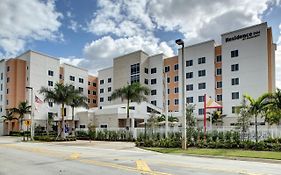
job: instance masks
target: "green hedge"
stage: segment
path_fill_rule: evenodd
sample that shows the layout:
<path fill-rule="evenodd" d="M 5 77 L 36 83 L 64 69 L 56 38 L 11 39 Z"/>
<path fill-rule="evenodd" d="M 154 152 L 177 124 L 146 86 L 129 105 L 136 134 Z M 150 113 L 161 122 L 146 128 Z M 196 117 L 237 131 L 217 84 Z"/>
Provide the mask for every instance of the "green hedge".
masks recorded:
<path fill-rule="evenodd" d="M 82 131 L 77 131 L 76 134 L 77 139 L 86 140 L 91 140 L 108 141 L 134 141 L 133 136 L 130 131 L 111 131 L 106 130 L 102 131 L 88 131 L 90 132 Z"/>
<path fill-rule="evenodd" d="M 50 136 L 34 136 L 34 140 L 47 142 L 60 141 L 76 141 L 76 138 L 74 137 L 66 137 L 65 139 L 59 138 L 56 139 L 56 137 Z"/>
<path fill-rule="evenodd" d="M 281 151 L 281 138 L 276 138 L 274 139 L 270 138 L 256 143 L 253 141 L 241 141 L 239 132 L 231 131 L 224 133 L 215 131 L 211 133 L 206 134 L 206 142 L 204 139 L 204 133 L 202 132 L 195 131 L 192 136 L 189 136 L 187 143 L 189 147 L 208 148 L 212 148 L 235 149 L 244 149 L 248 150 L 269 151 Z M 136 141 L 136 146 L 153 147 L 177 148 L 181 148 L 181 142 L 182 140 L 181 133 L 172 133 L 174 134 L 169 134 L 169 138 L 159 137 L 159 134 L 154 134 L 146 137 L 142 134 L 139 135 Z"/>

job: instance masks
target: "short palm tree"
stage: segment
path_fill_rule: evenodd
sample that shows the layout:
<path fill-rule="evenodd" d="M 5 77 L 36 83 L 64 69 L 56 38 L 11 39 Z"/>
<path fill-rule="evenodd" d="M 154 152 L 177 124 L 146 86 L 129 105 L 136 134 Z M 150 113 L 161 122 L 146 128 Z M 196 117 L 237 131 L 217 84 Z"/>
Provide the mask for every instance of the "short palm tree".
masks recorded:
<path fill-rule="evenodd" d="M 208 111 L 209 117 L 209 121 L 211 117 L 212 122 L 211 120 L 211 122 L 214 124 L 218 125 L 218 123 L 223 123 L 223 118 L 227 116 L 226 115 L 221 113 L 221 111 L 215 110 L 217 111 L 209 112 Z"/>
<path fill-rule="evenodd" d="M 31 112 L 31 107 L 28 103 L 27 101 L 22 101 L 24 102 L 20 102 L 17 108 L 13 108 L 12 107 L 11 112 L 18 115 L 18 120 L 19 118 L 21 129 L 20 127 L 21 132 L 23 128 L 22 129 L 23 124 L 22 124 L 24 117 L 26 114 L 30 114 Z"/>
<path fill-rule="evenodd" d="M 279 124 L 281 119 L 281 91 L 280 89 L 276 89 L 278 90 L 270 96 L 271 104 L 267 109 L 266 114 L 266 119 L 265 119 L 269 124 L 270 125 L 275 124 Z"/>
<path fill-rule="evenodd" d="M 74 137 L 75 133 L 75 129 L 74 114 L 74 109 L 78 107 L 83 107 L 88 108 L 88 104 L 87 102 L 88 98 L 80 94 L 78 94 L 78 95 L 74 97 L 72 101 L 69 105 L 71 106 L 72 110 L 72 134 Z"/>
<path fill-rule="evenodd" d="M 123 100 L 127 100 L 127 109 L 126 114 L 127 112 L 126 128 L 129 129 L 130 124 L 129 113 L 130 101 L 136 102 L 139 103 L 147 100 L 146 95 L 147 94 L 149 94 L 149 88 L 140 84 L 141 83 L 133 83 L 115 90 L 114 91 L 111 95 L 111 99 L 113 100 L 119 98 L 123 101 Z"/>
<path fill-rule="evenodd" d="M 3 120 L 6 121 L 11 121 L 15 119 L 17 120 L 19 118 L 14 117 L 14 116 L 13 112 L 12 112 L 8 110 L 7 111 L 7 115 L 0 116 L 5 119 Z M 8 125 L 8 129 L 7 127 L 8 133 L 9 136 L 10 127 L 9 123 Z"/>
<path fill-rule="evenodd" d="M 44 101 L 51 101 L 59 105 L 61 105 L 61 126 L 61 131 L 58 131 L 58 134 L 63 138 L 65 138 L 65 127 L 64 110 L 65 106 L 70 104 L 76 96 L 80 94 L 80 91 L 76 90 L 73 89 L 75 88 L 71 85 L 67 84 L 56 83 L 54 89 L 51 89 L 44 87 L 41 88 L 40 91 L 41 94 L 44 94 Z"/>
<path fill-rule="evenodd" d="M 244 95 L 245 99 L 249 101 L 249 108 L 248 110 L 251 115 L 255 117 L 255 138 L 256 142 L 258 142 L 258 138 L 257 123 L 257 119 L 258 115 L 260 115 L 264 114 L 267 107 L 270 106 L 271 103 L 269 99 L 271 95 L 270 93 L 266 93 L 255 99 L 248 95 Z"/>

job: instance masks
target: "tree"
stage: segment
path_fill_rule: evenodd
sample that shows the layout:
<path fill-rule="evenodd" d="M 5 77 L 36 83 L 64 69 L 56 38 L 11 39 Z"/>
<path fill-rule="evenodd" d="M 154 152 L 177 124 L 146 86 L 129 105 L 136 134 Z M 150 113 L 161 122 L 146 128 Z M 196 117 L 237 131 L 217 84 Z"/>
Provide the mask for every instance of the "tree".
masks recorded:
<path fill-rule="evenodd" d="M 123 101 L 123 100 L 127 100 L 127 112 L 126 110 L 127 116 L 126 123 L 126 127 L 128 130 L 130 126 L 129 109 L 130 105 L 130 101 L 136 102 L 139 103 L 147 100 L 146 95 L 147 94 L 149 94 L 149 89 L 145 86 L 144 86 L 139 83 L 133 83 L 115 90 L 114 91 L 111 95 L 111 99 L 113 100 L 119 98 Z"/>
<path fill-rule="evenodd" d="M 221 111 L 217 110 L 216 110 L 212 112 L 208 112 L 209 116 L 208 120 L 213 124 L 215 124 L 217 126 L 218 123 L 223 123 L 223 118 L 227 116 L 226 115 L 221 113 Z M 212 121 L 210 121 L 210 119 L 211 117 Z"/>
<path fill-rule="evenodd" d="M 24 102 L 20 102 L 17 108 L 13 108 L 12 107 L 11 112 L 18 115 L 18 118 L 20 122 L 20 127 L 21 125 L 20 129 L 22 132 L 23 127 L 22 129 L 23 124 L 22 124 L 24 116 L 24 115 L 29 114 L 31 114 L 31 106 L 27 104 L 29 103 L 26 101 L 22 101 Z"/>
<path fill-rule="evenodd" d="M 278 90 L 270 96 L 270 99 L 271 105 L 268 106 L 266 110 L 266 112 L 265 121 L 268 122 L 269 125 L 276 124 L 278 125 L 280 123 L 281 117 L 281 91 L 280 89 L 276 89 Z"/>
<path fill-rule="evenodd" d="M 13 112 L 12 112 L 8 110 L 7 111 L 7 115 L 0 116 L 5 119 L 3 120 L 6 121 L 11 121 L 15 119 L 17 120 L 19 118 L 14 117 L 14 116 Z M 10 126 L 8 123 L 8 129 L 7 127 L 8 133 L 10 130 Z M 9 135 L 9 133 L 7 134 Z"/>
<path fill-rule="evenodd" d="M 72 109 L 72 134 L 74 137 L 75 133 L 75 128 L 74 113 L 74 109 L 78 107 L 83 107 L 88 108 L 87 98 L 88 100 L 88 98 L 80 94 L 79 94 L 73 98 L 71 103 L 70 104 L 70 105 Z"/>
<path fill-rule="evenodd" d="M 247 106 L 245 97 L 244 96 L 242 102 L 241 106 L 237 107 L 235 112 L 236 112 L 238 116 L 237 121 L 237 125 L 239 129 L 241 129 L 242 135 L 243 141 L 246 135 L 246 131 L 247 132 L 250 126 L 251 119 L 252 115 L 249 112 L 249 107 Z"/>
<path fill-rule="evenodd" d="M 257 119 L 258 115 L 260 115 L 264 114 L 267 107 L 271 105 L 269 98 L 271 96 L 270 93 L 266 93 L 255 99 L 248 95 L 244 95 L 245 99 L 249 101 L 249 112 L 253 117 L 254 115 L 255 121 L 255 139 L 257 143 L 258 141 L 258 140 Z"/>
<path fill-rule="evenodd" d="M 65 106 L 70 104 L 76 96 L 80 94 L 80 91 L 76 90 L 73 89 L 75 88 L 71 85 L 67 84 L 56 83 L 54 89 L 50 89 L 45 87 L 42 87 L 39 92 L 45 96 L 44 99 L 45 103 L 47 100 L 48 102 L 51 101 L 59 105 L 61 105 L 61 121 L 60 125 L 61 131 L 58 131 L 58 134 L 63 138 L 65 138 L 65 129 L 64 110 Z"/>
<path fill-rule="evenodd" d="M 191 139 L 193 134 L 195 130 L 196 123 L 196 119 L 194 115 L 194 113 L 195 105 L 190 104 L 186 104 L 186 120 L 187 132 L 186 130 L 188 138 L 187 139 L 190 143 L 191 141 Z"/>

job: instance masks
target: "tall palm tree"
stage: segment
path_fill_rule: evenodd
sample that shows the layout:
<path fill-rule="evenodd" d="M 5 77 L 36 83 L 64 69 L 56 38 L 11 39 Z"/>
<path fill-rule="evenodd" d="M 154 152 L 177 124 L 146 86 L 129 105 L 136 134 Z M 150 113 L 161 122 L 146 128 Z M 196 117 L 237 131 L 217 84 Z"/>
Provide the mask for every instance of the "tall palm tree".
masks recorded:
<path fill-rule="evenodd" d="M 115 90 L 114 91 L 111 95 L 111 99 L 113 100 L 119 98 L 123 101 L 123 100 L 127 100 L 127 109 L 126 114 L 127 112 L 126 128 L 129 129 L 130 124 L 129 113 L 130 101 L 136 102 L 139 103 L 147 100 L 146 95 L 147 94 L 149 94 L 149 88 L 140 84 L 141 83 L 133 83 Z"/>
<path fill-rule="evenodd" d="M 72 101 L 69 105 L 71 106 L 72 110 L 72 134 L 74 137 L 75 133 L 75 129 L 74 114 L 74 109 L 78 107 L 83 107 L 88 108 L 88 104 L 87 102 L 88 98 L 80 94 L 78 94 L 78 95 L 74 97 Z"/>
<path fill-rule="evenodd" d="M 270 99 L 271 94 L 270 93 L 266 93 L 255 99 L 248 95 L 244 95 L 245 99 L 249 101 L 249 113 L 253 116 L 255 117 L 255 138 L 256 142 L 258 142 L 258 138 L 257 123 L 257 119 L 258 115 L 260 115 L 264 114 L 267 107 L 270 106 L 271 103 L 269 97 Z"/>
<path fill-rule="evenodd" d="M 61 127 L 60 125 L 61 131 L 58 131 L 58 134 L 63 138 L 65 138 L 65 127 L 64 110 L 65 106 L 70 104 L 77 95 L 80 94 L 80 91 L 76 90 L 73 89 L 75 88 L 71 85 L 67 84 L 56 83 L 54 89 L 51 89 L 44 87 L 41 88 L 40 91 L 41 94 L 44 94 L 44 101 L 51 101 L 59 105 L 61 105 Z"/>
<path fill-rule="evenodd" d="M 280 89 L 276 89 L 278 90 L 270 96 L 271 104 L 268 108 L 267 108 L 265 121 L 268 122 L 269 125 L 275 124 L 279 124 L 281 119 L 281 91 Z"/>
<path fill-rule="evenodd" d="M 32 113 L 31 112 L 31 107 L 28 103 L 27 101 L 22 101 L 24 102 L 20 102 L 17 108 L 13 108 L 12 107 L 11 112 L 18 115 L 18 118 L 20 122 L 20 129 L 22 132 L 23 127 L 22 129 L 23 124 L 22 124 L 24 116 L 24 115 Z"/>
<path fill-rule="evenodd" d="M 15 119 L 17 120 L 19 118 L 14 117 L 13 111 L 12 113 L 10 110 L 7 110 L 7 115 L 0 116 L 5 119 L 3 120 L 6 121 L 11 121 Z M 9 123 L 8 125 L 8 129 L 7 127 L 8 133 L 9 136 L 10 127 Z"/>

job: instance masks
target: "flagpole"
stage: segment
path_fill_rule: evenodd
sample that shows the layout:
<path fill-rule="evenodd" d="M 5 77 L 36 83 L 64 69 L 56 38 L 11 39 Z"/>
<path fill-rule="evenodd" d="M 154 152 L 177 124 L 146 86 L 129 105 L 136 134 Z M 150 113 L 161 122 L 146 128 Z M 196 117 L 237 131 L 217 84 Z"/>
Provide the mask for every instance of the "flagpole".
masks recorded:
<path fill-rule="evenodd" d="M 206 142 L 206 94 L 204 94 L 204 139 Z"/>

